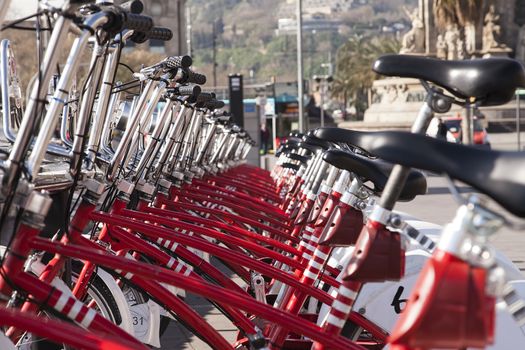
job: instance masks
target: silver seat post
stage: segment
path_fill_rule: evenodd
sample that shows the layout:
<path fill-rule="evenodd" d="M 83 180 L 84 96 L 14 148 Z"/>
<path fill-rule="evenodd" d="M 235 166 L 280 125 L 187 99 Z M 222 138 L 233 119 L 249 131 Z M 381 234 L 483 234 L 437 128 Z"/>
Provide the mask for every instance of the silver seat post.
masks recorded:
<path fill-rule="evenodd" d="M 322 163 L 322 152 L 317 152 L 315 156 L 314 160 L 310 168 L 308 173 L 305 173 L 304 182 L 301 189 L 304 194 L 307 194 L 311 187 L 313 180 L 313 179 L 319 170 Z"/>
<path fill-rule="evenodd" d="M 211 121 L 209 128 L 208 127 L 206 138 L 203 143 L 195 159 L 195 163 L 197 167 L 198 166 L 202 164 L 204 160 L 205 155 L 209 152 L 212 145 L 212 141 L 217 137 L 217 124 L 215 121 Z"/>
<path fill-rule="evenodd" d="M 410 171 L 409 167 L 399 165 L 395 165 L 392 170 L 381 196 L 379 203 L 380 207 L 387 210 L 392 210 L 403 188 Z M 421 108 L 410 132 L 421 134 L 425 132 L 431 119 L 433 118 L 434 113 L 430 105 L 432 100 L 432 94 L 429 94 L 425 102 Z"/>
<path fill-rule="evenodd" d="M 198 118 L 199 112 L 197 108 L 192 108 L 192 113 L 188 120 L 187 120 L 180 136 L 180 142 L 178 142 L 175 152 L 173 154 L 174 168 L 173 170 L 177 171 L 181 171 L 184 169 L 184 165 L 185 155 L 187 154 L 191 136 L 195 124 L 195 120 Z"/>
<path fill-rule="evenodd" d="M 158 143 L 163 142 L 160 138 L 163 129 L 166 125 L 172 111 L 174 101 L 168 99 L 161 112 L 157 119 L 155 127 L 151 135 L 151 139 L 141 156 L 141 158 L 135 170 L 135 179 L 137 180 L 145 178 L 146 174 L 145 170 L 150 163 L 153 162 L 153 153 Z"/>
<path fill-rule="evenodd" d="M 172 155 L 179 139 L 179 137 L 183 130 L 186 116 L 188 112 L 187 106 L 184 103 L 176 115 L 172 120 L 167 135 L 167 142 L 165 143 L 160 151 L 159 162 L 158 160 L 157 166 L 153 175 L 154 178 L 159 178 L 164 170 L 169 167 L 169 157 Z M 167 173 L 171 173 L 170 171 L 166 171 Z"/>
<path fill-rule="evenodd" d="M 90 131 L 89 140 L 87 147 L 87 153 L 86 157 L 87 163 L 87 170 L 93 170 L 95 160 L 99 150 L 103 127 L 106 123 L 106 119 L 108 119 L 108 111 L 110 106 L 111 94 L 111 90 L 113 86 L 113 82 L 118 66 L 121 47 L 127 37 L 133 33 L 133 31 L 127 31 L 123 38 L 119 33 L 115 38 L 113 43 L 108 48 L 109 52 L 107 56 L 102 82 L 97 103 L 97 106 Z"/>
<path fill-rule="evenodd" d="M 193 161 L 193 165 L 197 166 L 201 163 L 209 145 L 210 145 L 211 141 L 214 136 L 216 128 L 216 123 L 210 115 L 208 115 L 203 117 L 203 129 L 200 134 L 200 138 L 194 154 Z"/>
<path fill-rule="evenodd" d="M 138 124 L 136 124 L 136 130 L 133 134 L 127 154 L 124 158 L 123 163 L 124 168 L 129 165 L 132 157 L 136 157 L 140 152 L 140 140 L 146 136 L 152 119 L 153 113 L 163 95 L 166 91 L 167 84 L 165 80 L 170 78 L 170 74 L 166 74 L 161 77 L 161 80 L 156 87 L 147 103 L 145 108 L 142 113 Z"/>
<path fill-rule="evenodd" d="M 190 123 L 196 112 L 194 108 L 187 108 L 184 114 L 182 114 L 181 122 L 179 126 L 170 137 L 170 141 L 173 145 L 163 171 L 169 176 L 176 170 L 180 159 L 183 146 L 183 141 L 185 136 L 189 129 Z"/>
<path fill-rule="evenodd" d="M 241 154 L 241 159 L 245 161 L 252 147 L 252 144 L 248 142 L 247 142 L 244 149 Z"/>
<path fill-rule="evenodd" d="M 73 139 L 69 130 L 71 123 L 71 128 L 74 129 L 74 121 L 78 119 L 78 102 L 80 99 L 80 95 L 76 89 L 75 83 L 73 86 L 69 94 L 69 101 L 64 107 L 62 113 L 62 119 L 60 127 L 60 137 L 62 141 L 67 147 L 71 148 L 73 145 Z"/>
<path fill-rule="evenodd" d="M 228 159 L 228 157 L 234 147 L 236 143 L 236 140 L 235 133 L 231 133 L 229 136 L 228 142 L 227 143 L 227 147 L 225 147 L 225 150 L 221 158 L 221 163 L 226 164 Z"/>
<path fill-rule="evenodd" d="M 103 65 L 100 58 L 104 55 L 105 47 L 95 44 L 91 66 L 92 73 L 87 82 L 86 83 L 87 88 L 82 97 L 82 101 L 78 119 L 75 131 L 75 135 L 73 145 L 71 152 L 70 169 L 71 176 L 75 176 L 78 168 L 78 162 L 80 162 L 85 138 L 88 131 L 89 124 L 92 114 L 96 93 L 102 79 L 101 76 Z M 99 106 L 106 101 L 99 100 Z M 106 62 L 110 64 L 112 62 Z"/>
<path fill-rule="evenodd" d="M 180 101 L 174 99 L 168 117 L 170 118 L 168 123 L 167 119 L 162 128 L 161 135 L 157 138 L 161 141 L 156 142 L 150 158 L 148 159 L 145 167 L 146 171 L 144 176 L 148 177 L 153 180 L 159 179 L 156 175 L 158 169 L 161 167 L 160 162 L 163 155 L 163 151 L 169 142 L 168 135 L 175 122 L 175 121 L 179 114 Z"/>
<path fill-rule="evenodd" d="M 233 157 L 236 162 L 240 157 L 240 153 L 241 154 L 245 144 L 246 144 L 246 139 L 244 138 L 239 138 L 236 149 L 235 150 L 233 154 Z"/>
<path fill-rule="evenodd" d="M 203 112 L 197 109 L 196 109 L 190 125 L 184 139 L 184 146 L 181 159 L 181 164 L 180 166 L 181 170 L 189 170 L 192 163 L 192 159 L 193 155 L 200 133 L 203 115 Z"/>
<path fill-rule="evenodd" d="M 110 144 L 111 142 L 111 132 L 116 125 L 117 109 L 120 103 L 122 96 L 123 92 L 119 91 L 119 92 L 112 94 L 109 104 L 107 114 L 102 131 L 101 139 L 99 144 L 102 152 L 108 155 L 112 155 L 113 151 Z M 116 86 L 117 90 L 119 86 L 118 83 Z M 136 99 L 133 100 L 136 101 Z"/>
<path fill-rule="evenodd" d="M 221 152 L 225 145 L 228 137 L 228 133 L 225 128 L 223 128 L 222 132 L 216 142 L 216 144 L 212 155 L 209 161 L 210 164 L 212 165 L 216 162 L 219 157 Z"/>
<path fill-rule="evenodd" d="M 10 76 L 10 58 L 13 54 L 9 39 L 3 39 L 0 44 L 0 79 L 2 99 L 2 108 L 3 132 L 7 140 L 11 142 L 15 141 L 16 137 L 11 121 L 12 114 L 10 101 L 10 90 L 20 88 L 17 81 L 13 81 L 13 77 Z M 21 95 L 19 99 L 21 109 Z M 17 86 L 12 86 L 14 82 Z"/>
<path fill-rule="evenodd" d="M 310 176 L 316 167 L 316 166 L 319 161 L 320 154 L 318 153 L 314 153 L 312 157 L 308 162 L 305 171 L 300 175 L 303 180 L 302 188 L 303 190 L 305 186 L 307 181 L 310 177 Z"/>
<path fill-rule="evenodd" d="M 66 39 L 70 28 L 73 24 L 73 19 L 70 15 L 76 10 L 76 6 L 71 5 L 67 0 L 62 9 L 66 16 L 60 16 L 56 22 L 44 56 L 40 71 L 31 91 L 18 134 L 6 163 L 6 175 L 2 189 L 3 193 L 11 193 L 13 186 L 18 179 L 17 175 L 23 158 L 32 138 L 33 127 L 43 108 L 46 95 L 45 82 L 49 81 L 56 67 L 59 55 L 67 41 Z"/>
<path fill-rule="evenodd" d="M 60 113 L 65 103 L 68 96 L 73 77 L 77 70 L 81 55 L 85 49 L 93 30 L 104 24 L 108 21 L 107 15 L 102 13 L 95 13 L 87 18 L 83 24 L 85 28 L 74 42 L 51 102 L 48 108 L 39 133 L 37 137 L 31 154 L 28 160 L 28 167 L 33 177 L 37 175 L 41 164 L 59 118 Z"/>
<path fill-rule="evenodd" d="M 230 151 L 228 155 L 228 161 L 231 162 L 236 160 L 236 157 L 239 146 L 243 143 L 243 141 L 239 136 L 237 133 L 233 146 Z"/>
<path fill-rule="evenodd" d="M 155 89 L 157 82 L 150 79 L 146 85 L 140 96 L 135 108 L 131 111 L 126 129 L 118 146 L 110 161 L 107 172 L 108 179 L 112 181 L 115 180 L 115 176 L 129 146 L 133 134 L 138 126 L 141 114 L 143 113 L 147 106 L 147 102 Z"/>
<path fill-rule="evenodd" d="M 208 142 L 213 136 L 215 125 L 214 121 L 203 113 L 201 121 L 201 127 L 197 129 L 198 137 L 195 138 L 193 147 L 190 156 L 188 166 L 191 172 L 199 171 L 198 169 L 200 161 L 197 161 L 197 158 L 202 158 L 202 156 L 198 156 L 202 153 L 206 152 Z"/>

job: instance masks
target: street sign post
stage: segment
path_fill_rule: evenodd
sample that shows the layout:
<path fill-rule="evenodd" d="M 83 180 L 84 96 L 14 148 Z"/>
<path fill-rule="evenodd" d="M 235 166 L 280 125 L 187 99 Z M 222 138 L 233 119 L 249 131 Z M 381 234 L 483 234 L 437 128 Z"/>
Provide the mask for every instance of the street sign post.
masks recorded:
<path fill-rule="evenodd" d="M 231 74 L 229 77 L 229 93 L 230 97 L 229 101 L 230 105 L 230 112 L 233 116 L 233 120 L 238 126 L 244 127 L 244 112 L 243 89 L 243 76 L 240 74 Z"/>

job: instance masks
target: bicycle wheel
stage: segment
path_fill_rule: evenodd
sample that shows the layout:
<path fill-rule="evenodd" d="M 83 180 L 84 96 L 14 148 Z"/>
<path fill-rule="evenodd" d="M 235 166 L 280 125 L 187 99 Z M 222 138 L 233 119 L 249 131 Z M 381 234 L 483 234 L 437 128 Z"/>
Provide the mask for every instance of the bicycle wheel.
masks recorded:
<path fill-rule="evenodd" d="M 102 278 L 95 274 L 92 278 L 88 287 L 86 297 L 81 301 L 87 304 L 93 302 L 94 304 L 94 309 L 110 321 L 118 325 L 122 322 L 121 312 L 120 311 L 116 301 L 109 288 L 103 280 Z M 62 344 L 57 344 L 40 337 L 34 337 L 31 333 L 26 333 L 18 342 L 16 346 L 18 350 L 71 350 L 71 349 Z M 81 263 L 78 261 L 73 261 L 72 268 L 72 274 L 73 282 L 75 281 L 82 267 Z"/>

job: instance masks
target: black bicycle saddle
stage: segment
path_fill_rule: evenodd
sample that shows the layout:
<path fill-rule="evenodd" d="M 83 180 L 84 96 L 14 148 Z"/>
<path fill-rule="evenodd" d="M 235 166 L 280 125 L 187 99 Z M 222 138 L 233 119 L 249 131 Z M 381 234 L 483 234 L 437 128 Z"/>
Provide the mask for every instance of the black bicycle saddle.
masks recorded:
<path fill-rule="evenodd" d="M 383 191 L 389 176 L 393 168 L 393 164 L 378 160 L 374 160 L 348 152 L 337 150 L 327 150 L 323 156 L 323 160 L 338 168 L 350 171 L 366 181 L 372 182 L 374 186 L 373 190 L 378 196 Z M 413 199 L 418 195 L 426 194 L 427 185 L 425 176 L 420 172 L 412 169 L 408 177 L 399 199 L 401 201 L 409 201 Z"/>
<path fill-rule="evenodd" d="M 360 140 L 363 146 L 372 154 L 389 162 L 449 175 L 452 178 L 462 181 L 490 197 L 511 213 L 520 217 L 525 217 L 525 152 L 495 151 L 451 143 L 422 135 L 398 131 L 385 131 L 361 133 Z"/>
<path fill-rule="evenodd" d="M 361 139 L 361 135 L 363 135 L 363 132 L 353 130 L 337 128 L 330 128 L 319 128 L 313 131 L 313 135 L 317 138 L 326 142 L 335 143 L 344 143 L 351 146 L 359 148 L 365 151 L 367 151 L 363 146 Z"/>
<path fill-rule="evenodd" d="M 325 150 L 329 149 L 331 145 L 330 144 L 330 143 L 316 137 L 314 131 L 309 131 L 302 139 L 304 143 L 314 146 L 319 147 Z"/>
<path fill-rule="evenodd" d="M 513 98 L 516 88 L 525 87 L 525 73 L 522 64 L 515 60 L 508 58 L 494 58 L 467 60 L 445 60 L 409 55 L 385 55 L 376 60 L 373 66 L 373 70 L 381 75 L 416 78 L 430 82 L 442 87 L 458 98 L 472 102 L 477 102 L 483 106 L 491 106 L 505 104 Z"/>
<path fill-rule="evenodd" d="M 300 162 L 301 163 L 306 164 L 306 162 L 311 158 L 306 156 L 302 156 L 300 155 L 295 153 L 291 153 L 291 151 L 285 155 L 291 159 L 291 160 L 295 160 Z"/>

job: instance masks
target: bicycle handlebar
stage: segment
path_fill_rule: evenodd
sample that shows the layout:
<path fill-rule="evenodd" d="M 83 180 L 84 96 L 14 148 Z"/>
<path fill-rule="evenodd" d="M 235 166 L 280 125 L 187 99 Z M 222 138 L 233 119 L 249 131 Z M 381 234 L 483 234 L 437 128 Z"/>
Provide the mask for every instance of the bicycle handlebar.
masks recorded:
<path fill-rule="evenodd" d="M 166 58 L 163 62 L 166 67 L 170 69 L 185 68 L 187 68 L 191 66 L 193 62 L 191 57 L 187 55 L 183 55 L 185 56 L 171 56 Z"/>
<path fill-rule="evenodd" d="M 128 29 L 146 32 L 150 31 L 153 27 L 153 21 L 151 17 L 146 16 L 138 14 L 130 13 L 125 13 L 125 18 L 122 26 Z"/>
<path fill-rule="evenodd" d="M 189 85 L 185 86 L 180 86 L 173 89 L 173 91 L 176 95 L 181 96 L 199 96 L 201 93 L 201 87 L 197 85 Z"/>
<path fill-rule="evenodd" d="M 205 84 L 207 80 L 205 75 L 197 73 L 194 72 L 188 69 L 186 72 L 187 76 L 186 81 L 187 83 L 191 83 L 196 84 L 203 85 Z"/>
<path fill-rule="evenodd" d="M 142 1 L 138 0 L 130 0 L 126 2 L 121 4 L 120 7 L 125 11 L 134 14 L 139 14 L 143 12 L 144 8 Z"/>
<path fill-rule="evenodd" d="M 201 92 L 197 97 L 197 103 L 205 103 L 211 101 L 214 97 L 212 93 L 206 92 Z"/>
<path fill-rule="evenodd" d="M 214 110 L 223 108 L 225 105 L 226 104 L 222 101 L 213 99 L 214 100 L 209 101 L 204 104 L 204 107 L 208 109 L 213 111 Z"/>
<path fill-rule="evenodd" d="M 154 27 L 148 32 L 143 32 L 135 31 L 130 38 L 133 42 L 138 43 L 138 44 L 143 43 L 148 40 L 156 40 L 167 41 L 171 40 L 173 36 L 173 32 L 169 28 L 159 27 Z"/>
<path fill-rule="evenodd" d="M 102 26 L 102 29 L 111 35 L 115 35 L 125 29 L 141 32 L 149 32 L 153 27 L 153 21 L 151 17 L 143 15 L 127 12 L 122 8 L 115 6 L 102 6 L 101 9 L 108 19 L 107 23 Z"/>

